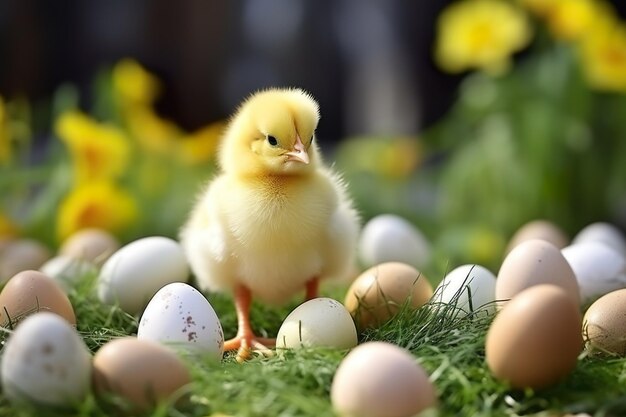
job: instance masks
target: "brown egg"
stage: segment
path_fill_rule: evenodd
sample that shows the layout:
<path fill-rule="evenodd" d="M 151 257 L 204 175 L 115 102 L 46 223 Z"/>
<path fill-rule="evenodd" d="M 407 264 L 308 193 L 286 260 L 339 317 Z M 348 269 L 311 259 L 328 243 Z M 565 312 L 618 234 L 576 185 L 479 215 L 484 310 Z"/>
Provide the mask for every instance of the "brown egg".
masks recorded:
<path fill-rule="evenodd" d="M 578 305 L 580 301 L 580 296 L 578 284 L 573 270 L 559 249 L 547 241 L 533 239 L 521 243 L 512 250 L 505 258 L 498 273 L 496 283 L 496 300 L 503 301 L 511 298 L 523 290 L 532 286 L 540 284 L 550 284 L 562 287 Z"/>
<path fill-rule="evenodd" d="M 429 301 L 433 294 L 433 289 L 426 277 L 410 265 L 397 262 L 388 262 L 371 267 L 360 275 L 352 284 L 348 290 L 344 304 L 350 313 L 355 319 L 359 328 L 363 329 L 367 327 L 380 325 L 394 316 L 402 305 L 410 299 L 411 306 L 416 309 Z"/>
<path fill-rule="evenodd" d="M 539 239 L 547 241 L 551 243 L 558 248 L 561 249 L 568 245 L 570 241 L 565 232 L 553 223 L 546 220 L 534 220 L 525 224 L 517 230 L 510 240 L 507 246 L 506 253 L 508 253 L 519 244 L 525 241 L 533 239 Z"/>
<path fill-rule="evenodd" d="M 190 374 L 185 366 L 173 351 L 164 346 L 149 340 L 141 340 L 134 337 L 126 337 L 110 341 L 100 348 L 96 353 L 93 360 L 93 385 L 97 395 L 112 394 L 120 396 L 136 407 L 143 410 L 149 409 L 161 401 L 167 400 L 183 387 L 191 382 Z"/>
<path fill-rule="evenodd" d="M 554 384 L 567 375 L 575 368 L 578 355 L 582 349 L 581 316 L 578 306 L 562 288 L 552 285 L 537 285 L 523 291 L 518 294 L 501 310 L 492 323 L 487 333 L 485 354 L 488 367 L 496 378 L 506 381 L 516 388 L 542 388 Z"/>
<path fill-rule="evenodd" d="M 88 260 L 98 266 L 100 266 L 115 252 L 121 247 L 120 242 L 111 234 L 105 230 L 89 228 L 78 231 L 63 242 L 59 250 L 59 254 L 69 256 L 75 258 Z"/>
<path fill-rule="evenodd" d="M 30 239 L 20 239 L 9 244 L 2 252 L 0 256 L 0 282 L 5 282 L 11 277 L 20 272 L 27 270 L 36 270 L 46 261 L 51 257 L 51 252 L 44 245 L 37 241 Z"/>
<path fill-rule="evenodd" d="M 0 293 L 0 324 L 4 327 L 14 327 L 17 322 L 29 315 L 38 311 L 49 311 L 63 317 L 72 325 L 76 325 L 76 317 L 72 306 L 68 298 L 56 281 L 42 273 L 37 271 L 27 270 L 17 274 L 10 279 Z"/>
<path fill-rule="evenodd" d="M 613 353 L 620 355 L 626 355 L 626 289 L 621 289 L 609 293 L 596 300 L 586 311 L 583 321 L 583 336 L 586 340 L 588 349 L 592 351 Z"/>

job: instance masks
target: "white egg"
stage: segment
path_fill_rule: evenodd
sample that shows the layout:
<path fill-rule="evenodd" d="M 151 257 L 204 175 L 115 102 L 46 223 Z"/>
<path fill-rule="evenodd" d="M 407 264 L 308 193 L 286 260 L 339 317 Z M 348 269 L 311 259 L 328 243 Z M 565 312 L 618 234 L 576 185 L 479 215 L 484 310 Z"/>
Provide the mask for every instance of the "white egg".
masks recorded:
<path fill-rule="evenodd" d="M 90 389 L 91 379 L 91 356 L 86 346 L 74 329 L 61 317 L 53 313 L 39 312 L 23 320 L 9 338 L 3 350 L 1 372 L 4 395 L 13 402 L 31 401 L 37 403 L 58 406 L 67 406 L 83 401 Z"/>
<path fill-rule="evenodd" d="M 183 283 L 171 283 L 160 289 L 152 298 L 145 309 L 139 323 L 137 338 L 152 340 L 187 352 L 200 354 L 218 360 L 222 359 L 224 339 L 222 328 L 218 316 L 209 302 L 202 294 L 190 285 Z"/>
<path fill-rule="evenodd" d="M 355 325 L 352 318 L 346 308 L 339 302 L 330 298 L 321 297 L 310 300 L 295 308 L 285 319 L 278 332 L 276 345 L 277 349 L 308 347 L 329 347 L 343 349 L 354 347 L 357 343 L 357 334 Z"/>
<path fill-rule="evenodd" d="M 76 285 L 79 281 L 87 276 L 95 275 L 97 272 L 97 267 L 91 262 L 87 260 L 75 258 L 64 255 L 59 255 L 50 259 L 43 264 L 39 270 L 43 273 L 57 281 L 66 293 Z"/>
<path fill-rule="evenodd" d="M 383 214 L 373 218 L 364 226 L 359 239 L 359 257 L 365 268 L 385 262 L 397 261 L 411 265 L 419 269 L 424 267 L 431 259 L 431 248 L 429 243 L 422 233 L 412 224 L 402 217 L 390 214 Z"/>
<path fill-rule="evenodd" d="M 458 316 L 465 316 L 473 312 L 488 314 L 496 312 L 495 297 L 496 278 L 494 274 L 487 269 L 479 265 L 467 264 L 458 267 L 449 272 L 439 284 L 432 299 L 437 302 L 442 302 L 447 304 L 454 303 L 458 309 Z"/>
<path fill-rule="evenodd" d="M 562 249 L 562 253 L 572 268 L 578 282 L 581 298 L 584 301 L 594 297 L 603 295 L 618 289 L 626 288 L 626 258 L 616 250 L 609 246 L 599 241 L 589 241 L 581 243 L 577 243 Z"/>
<path fill-rule="evenodd" d="M 599 241 L 611 247 L 619 252 L 623 255 L 626 255 L 626 238 L 620 229 L 609 223 L 601 222 L 597 222 L 588 225 L 579 231 L 572 241 L 572 244 L 594 241 Z"/>
<path fill-rule="evenodd" d="M 108 304 L 118 303 L 121 308 L 131 314 L 136 314 L 142 309 L 157 291 L 165 285 L 174 282 L 186 282 L 189 277 L 189 267 L 182 249 L 178 242 L 165 237 L 154 236 L 137 240 L 123 247 L 113 254 L 104 264 L 98 278 L 98 296 L 101 301 Z"/>

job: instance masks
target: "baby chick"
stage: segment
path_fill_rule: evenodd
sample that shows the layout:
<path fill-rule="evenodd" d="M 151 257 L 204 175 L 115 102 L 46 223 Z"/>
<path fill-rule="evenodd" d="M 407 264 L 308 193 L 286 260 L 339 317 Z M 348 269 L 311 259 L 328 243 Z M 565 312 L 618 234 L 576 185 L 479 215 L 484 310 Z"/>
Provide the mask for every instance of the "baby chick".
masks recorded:
<path fill-rule="evenodd" d="M 212 291 L 229 291 L 233 293 L 238 320 L 237 336 L 225 343 L 225 350 L 238 350 L 237 359 L 241 361 L 249 357 L 251 349 L 265 349 L 275 344 L 275 340 L 258 338 L 253 333 L 248 317 L 252 297 L 266 303 L 277 304 L 287 301 L 298 291 L 306 288 L 306 299 L 316 298 L 320 279 L 348 277 L 353 267 L 359 220 L 341 179 L 323 164 L 315 137 L 319 116 L 318 104 L 310 95 L 299 89 L 271 89 L 255 93 L 241 105 L 232 119 L 222 139 L 218 160 L 221 171 L 209 184 L 198 200 L 180 234 L 181 242 L 200 288 Z"/>

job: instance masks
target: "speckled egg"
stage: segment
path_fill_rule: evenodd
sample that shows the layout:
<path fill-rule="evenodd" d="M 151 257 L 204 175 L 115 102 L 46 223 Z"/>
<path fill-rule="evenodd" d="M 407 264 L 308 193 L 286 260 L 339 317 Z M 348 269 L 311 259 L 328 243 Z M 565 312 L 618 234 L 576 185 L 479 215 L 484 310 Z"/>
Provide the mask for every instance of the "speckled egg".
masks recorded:
<path fill-rule="evenodd" d="M 514 388 L 543 388 L 556 383 L 567 375 L 575 368 L 578 356 L 582 349 L 581 316 L 578 305 L 566 291 L 557 286 L 544 284 L 531 287 L 517 294 L 498 314 L 490 326 L 486 338 L 485 354 L 488 367 L 496 378 L 507 382 Z"/>
<path fill-rule="evenodd" d="M 62 243 L 59 249 L 59 254 L 74 258 L 86 260 L 98 266 L 102 266 L 107 259 L 121 247 L 120 243 L 117 238 L 105 230 L 94 228 L 87 228 L 79 231 L 73 234 Z"/>
<path fill-rule="evenodd" d="M 132 337 L 125 337 L 119 339 L 115 339 L 102 346 L 95 355 L 93 361 L 93 386 L 97 395 L 118 395 L 138 409 L 146 410 L 155 406 L 158 402 L 173 399 L 184 393 L 183 388 L 192 381 L 189 372 L 183 363 L 172 350 L 156 342 L 148 340 L 142 340 Z"/>
<path fill-rule="evenodd" d="M 560 249 L 568 245 L 569 239 L 564 231 L 552 222 L 540 219 L 528 222 L 518 229 L 511 238 L 507 246 L 506 253 L 508 253 L 519 244 L 525 241 L 533 239 L 539 239 L 547 241 L 551 243 L 555 246 Z"/>
<path fill-rule="evenodd" d="M 495 296 L 498 301 L 508 300 L 523 290 L 532 286 L 542 284 L 550 284 L 562 287 L 576 302 L 580 303 L 579 289 L 575 275 L 571 267 L 559 249 L 547 241 L 536 239 L 532 239 L 519 244 L 507 255 L 502 264 L 497 275 Z"/>
<path fill-rule="evenodd" d="M 331 387 L 331 402 L 336 413 L 342 417 L 412 417 L 425 410 L 436 406 L 437 394 L 425 371 L 408 351 L 386 342 L 368 342 L 354 348 L 341 362 L 334 376 Z"/>
<path fill-rule="evenodd" d="M 160 289 L 149 302 L 141 317 L 137 335 L 138 339 L 144 339 L 156 341 L 175 349 L 202 355 L 215 360 L 221 360 L 223 353 L 224 336 L 218 316 L 209 302 L 201 293 L 191 286 L 185 283 L 171 283 Z"/>
<path fill-rule="evenodd" d="M 0 257 L 0 283 L 3 283 L 16 274 L 26 270 L 37 270 L 46 261 L 51 257 L 51 253 L 49 249 L 41 243 L 35 240 L 29 239 L 19 239 L 12 242 L 4 248 Z"/>
<path fill-rule="evenodd" d="M 292 311 L 285 319 L 278 332 L 276 344 L 277 349 L 290 349 L 304 347 L 328 347 L 342 349 L 353 348 L 358 343 L 356 328 L 351 316 L 344 306 L 339 302 L 333 299 L 325 297 L 320 297 L 305 302 Z"/>
<path fill-rule="evenodd" d="M 626 355 L 626 289 L 621 289 L 609 293 L 596 300 L 587 310 L 584 316 L 583 323 L 583 335 L 585 339 L 588 350 L 597 353 L 610 353 L 623 356 Z"/>
<path fill-rule="evenodd" d="M 8 339 L 3 350 L 1 370 L 3 393 L 10 401 L 19 403 L 29 401 L 48 406 L 71 406 L 84 400 L 90 390 L 91 366 L 91 356 L 86 346 L 73 327 L 58 315 L 47 312 L 40 312 L 27 317 Z"/>
<path fill-rule="evenodd" d="M 433 289 L 428 279 L 412 266 L 397 262 L 389 262 L 372 267 L 361 274 L 352 284 L 347 292 L 344 304 L 349 312 L 355 319 L 358 327 L 362 329 L 372 326 L 377 326 L 385 322 L 395 315 L 404 304 L 408 302 L 412 308 L 417 308 L 428 302 L 433 294 Z"/>
<path fill-rule="evenodd" d="M 32 314 L 41 311 L 46 311 L 54 313 L 62 317 L 72 325 L 76 325 L 76 317 L 72 306 L 67 296 L 56 281 L 40 272 L 28 270 L 19 273 L 10 279 L 0 293 L 0 324 L 4 327 L 15 327 L 19 321 Z"/>

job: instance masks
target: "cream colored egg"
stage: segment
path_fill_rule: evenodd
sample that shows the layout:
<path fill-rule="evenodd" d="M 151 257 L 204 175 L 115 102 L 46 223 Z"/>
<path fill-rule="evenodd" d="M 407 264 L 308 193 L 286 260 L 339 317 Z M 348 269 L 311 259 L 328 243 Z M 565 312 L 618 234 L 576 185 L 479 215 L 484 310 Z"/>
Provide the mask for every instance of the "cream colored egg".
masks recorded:
<path fill-rule="evenodd" d="M 42 311 L 52 312 L 62 317 L 72 325 L 76 325 L 76 317 L 72 306 L 67 296 L 55 280 L 38 271 L 28 271 L 18 273 L 8 281 L 0 293 L 0 324 L 4 327 L 15 327 L 19 321 L 32 314 Z"/>
<path fill-rule="evenodd" d="M 437 400 L 436 392 L 427 374 L 410 353 L 404 349 L 386 342 L 367 342 L 353 349 L 341 362 L 334 376 L 331 387 L 331 402 L 336 413 L 342 417 L 412 417 L 425 410 L 436 406 Z"/>
<path fill-rule="evenodd" d="M 174 399 L 183 393 L 182 389 L 191 382 L 190 374 L 186 367 L 173 351 L 156 342 L 148 340 L 142 340 L 132 337 L 126 337 L 110 341 L 101 347 L 94 356 L 93 363 L 93 383 L 96 394 L 101 395 L 115 395 L 119 396 L 137 408 L 143 410 L 151 409 L 159 402 Z"/>
<path fill-rule="evenodd" d="M 412 308 L 417 308 L 428 302 L 433 294 L 433 289 L 428 279 L 412 266 L 397 262 L 389 262 L 372 267 L 361 274 L 352 284 L 347 292 L 344 304 L 349 312 L 354 317 L 359 328 L 374 327 L 386 322 L 398 312 L 401 306 L 408 302 Z"/>
<path fill-rule="evenodd" d="M 189 267 L 185 256 L 179 243 L 166 237 L 154 236 L 137 240 L 123 247 L 107 260 L 101 269 L 98 279 L 98 295 L 100 300 L 107 304 L 118 304 L 125 311 L 131 314 L 135 314 L 141 311 L 158 290 L 167 284 L 174 282 L 186 282 L 189 277 Z"/>
<path fill-rule="evenodd" d="M 75 258 L 65 255 L 60 255 L 52 258 L 47 261 L 40 267 L 40 271 L 55 280 L 67 294 L 73 288 L 82 280 L 87 277 L 94 277 L 97 273 L 97 267 L 91 262 L 85 259 Z"/>
<path fill-rule="evenodd" d="M 596 353 L 600 352 L 611 353 L 623 356 L 626 355 L 626 289 L 621 289 L 609 293 L 596 300 L 586 311 L 583 321 L 583 337 L 585 338 L 588 350 Z"/>
<path fill-rule="evenodd" d="M 533 220 L 520 227 L 511 238 L 507 246 L 506 253 L 508 253 L 517 245 L 525 241 L 533 239 L 538 239 L 545 240 L 551 243 L 555 246 L 560 249 L 568 245 L 569 239 L 564 231 L 552 222 L 545 220 Z"/>
<path fill-rule="evenodd" d="M 59 249 L 59 254 L 75 258 L 87 260 L 98 266 L 102 266 L 107 259 L 121 247 L 120 243 L 117 238 L 105 230 L 93 228 L 87 228 L 79 231 L 72 235 L 64 241 Z"/>
<path fill-rule="evenodd" d="M 571 296 L 560 287 L 552 285 L 536 285 L 519 293 L 501 310 L 492 323 L 487 333 L 485 351 L 487 365 L 495 377 L 508 383 L 514 388 L 543 388 L 556 383 L 565 377 L 575 368 L 578 356 L 582 349 L 581 316 L 578 305 L 572 300 Z"/>
<path fill-rule="evenodd" d="M 342 349 L 353 348 L 358 343 L 355 325 L 349 313 L 341 303 L 331 298 L 322 297 L 310 300 L 302 304 L 292 311 L 285 319 L 278 332 L 276 344 L 277 349 L 290 349 L 304 347 L 328 347 Z"/>
<path fill-rule="evenodd" d="M 575 275 L 570 265 L 557 247 L 547 241 L 535 239 L 520 243 L 506 256 L 497 275 L 495 296 L 498 301 L 506 301 L 525 289 L 535 285 L 544 284 L 550 284 L 562 287 L 576 302 L 580 303 L 579 289 Z"/>
<path fill-rule="evenodd" d="M 85 344 L 73 328 L 58 315 L 47 312 L 40 312 L 25 319 L 9 338 L 3 350 L 1 370 L 3 393 L 11 402 L 29 401 L 50 406 L 70 406 L 82 402 L 90 390 L 91 366 L 91 356 Z"/>
<path fill-rule="evenodd" d="M 4 283 L 11 277 L 20 272 L 27 270 L 35 270 L 41 267 L 41 265 L 51 257 L 51 253 L 49 249 L 40 242 L 30 239 L 21 239 L 12 242 L 3 250 L 0 259 L 0 283 Z"/>
<path fill-rule="evenodd" d="M 179 282 L 169 284 L 160 289 L 149 302 L 140 319 L 137 335 L 138 339 L 145 339 L 159 342 L 176 350 L 200 355 L 204 358 L 209 358 L 217 361 L 221 360 L 223 353 L 224 336 L 218 316 L 209 302 L 201 293 L 188 284 Z"/>
<path fill-rule="evenodd" d="M 399 216 L 390 214 L 383 214 L 373 218 L 364 226 L 359 239 L 359 256 L 364 266 L 369 267 L 385 262 L 402 262 L 418 268 L 422 267 L 430 261 L 431 255 L 431 245 L 424 236 L 415 226 L 405 219 Z"/>
<path fill-rule="evenodd" d="M 496 307 L 494 302 L 495 298 L 495 293 L 496 277 L 491 271 L 479 265 L 468 264 L 459 266 L 448 273 L 436 288 L 433 301 L 455 306 L 455 315 L 462 316 L 466 316 L 471 313 L 476 314 L 491 314 L 495 313 Z"/>

